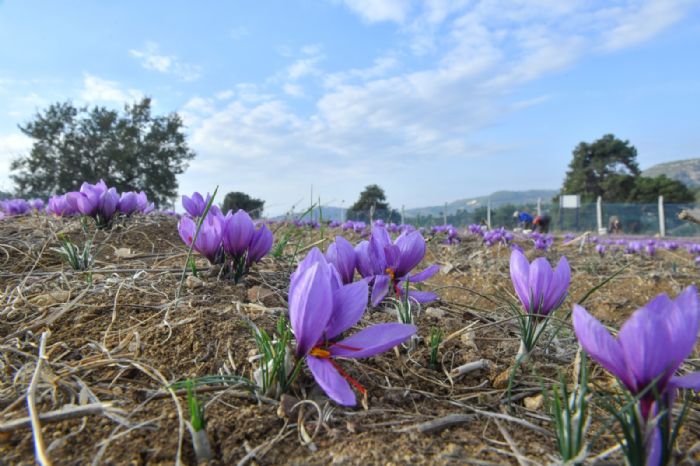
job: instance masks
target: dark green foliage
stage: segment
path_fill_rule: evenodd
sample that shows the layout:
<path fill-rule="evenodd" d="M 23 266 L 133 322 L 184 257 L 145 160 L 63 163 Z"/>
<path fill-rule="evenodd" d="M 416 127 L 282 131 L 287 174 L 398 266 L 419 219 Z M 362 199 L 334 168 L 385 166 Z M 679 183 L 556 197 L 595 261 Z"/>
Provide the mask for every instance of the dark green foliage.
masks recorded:
<path fill-rule="evenodd" d="M 600 139 L 590 144 L 582 142 L 573 150 L 573 158 L 569 165 L 562 189 L 562 194 L 581 194 L 583 202 L 594 202 L 598 196 L 602 196 L 605 201 L 619 201 L 619 199 L 613 198 L 607 190 L 612 189 L 615 181 L 620 182 L 628 182 L 625 176 L 639 177 L 640 171 L 636 161 L 637 151 L 635 147 L 630 145 L 629 141 L 623 141 L 608 133 Z"/>
<path fill-rule="evenodd" d="M 599 195 L 607 202 L 628 203 L 655 203 L 662 194 L 666 203 L 673 203 L 693 202 L 694 194 L 685 184 L 662 175 L 653 178 L 641 176 L 636 160 L 637 149 L 628 142 L 617 139 L 611 133 L 590 144 L 582 142 L 576 147 L 562 188 L 561 194 L 580 194 L 583 202 L 595 202 Z"/>
<path fill-rule="evenodd" d="M 229 192 L 225 197 L 221 206 L 222 211 L 226 212 L 231 209 L 234 213 L 241 209 L 247 212 L 252 218 L 256 219 L 260 217 L 263 211 L 265 201 L 255 198 L 250 197 L 248 194 L 241 192 Z"/>
<path fill-rule="evenodd" d="M 657 201 L 659 195 L 663 195 L 665 203 L 687 203 L 694 202 L 695 198 L 694 192 L 682 182 L 668 178 L 664 174 L 654 178 L 644 177 L 638 177 L 629 193 L 628 201 L 632 202 L 645 203 L 653 203 Z"/>
<path fill-rule="evenodd" d="M 186 144 L 181 117 L 175 113 L 164 116 L 151 115 L 151 98 L 144 98 L 139 102 L 125 106 L 123 113 L 103 107 L 77 108 L 70 102 L 52 104 L 49 108 L 36 114 L 33 120 L 18 128 L 34 140 L 30 153 L 13 161 L 10 169 L 14 172 L 11 177 L 16 184 L 19 195 L 46 197 L 53 194 L 77 190 L 83 181 L 94 183 L 101 179 L 119 191 L 145 191 L 149 199 L 160 207 L 172 201 L 177 194 L 177 176 L 185 171 L 187 164 L 196 154 Z"/>
<path fill-rule="evenodd" d="M 384 190 L 376 184 L 366 186 L 360 194 L 359 199 L 350 208 L 347 213 L 347 218 L 356 220 L 369 221 L 371 215 L 373 220 L 381 219 L 387 221 L 396 222 L 400 222 L 400 214 L 395 210 L 390 209 L 389 205 L 386 201 L 386 196 Z"/>

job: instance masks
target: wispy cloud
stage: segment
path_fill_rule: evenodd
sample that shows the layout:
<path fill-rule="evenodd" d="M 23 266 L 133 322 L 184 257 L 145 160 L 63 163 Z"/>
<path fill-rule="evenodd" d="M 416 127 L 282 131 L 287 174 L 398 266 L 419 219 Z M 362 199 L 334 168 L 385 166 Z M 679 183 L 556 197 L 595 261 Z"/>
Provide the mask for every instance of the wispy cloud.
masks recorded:
<path fill-rule="evenodd" d="M 634 4 L 621 11 L 619 23 L 604 33 L 602 48 L 608 51 L 612 51 L 638 44 L 650 39 L 666 29 L 684 17 L 687 9 L 693 4 L 689 1 L 663 0 L 651 0 L 645 3 Z"/>
<path fill-rule="evenodd" d="M 32 144 L 32 140 L 23 134 L 17 133 L 0 135 L 0 176 L 4 176 L 8 175 L 11 161 L 22 155 L 25 155 L 30 149 Z M 9 189 L 4 187 L 0 187 L 1 190 Z"/>
<path fill-rule="evenodd" d="M 141 99 L 144 95 L 141 91 L 134 89 L 126 89 L 119 82 L 104 79 L 85 73 L 83 80 L 83 86 L 79 93 L 80 99 L 88 103 L 96 103 L 115 102 L 121 104 Z"/>
<path fill-rule="evenodd" d="M 261 86 L 246 85 L 263 99 L 246 99 L 239 88 L 226 103 L 211 99 L 212 108 L 201 108 L 196 123 L 192 125 L 192 144 L 201 155 L 191 170 L 215 178 L 227 165 L 255 172 L 262 165 L 284 172 L 287 179 L 316 180 L 321 169 L 341 171 L 349 184 L 375 174 L 400 172 L 406 164 L 450 167 L 454 160 L 490 156 L 504 152 L 504 142 L 485 138 L 481 132 L 510 114 L 549 101 L 557 96 L 538 94 L 512 97 L 524 84 L 566 69 L 594 53 L 609 53 L 654 37 L 683 16 L 683 10 L 649 2 L 616 9 L 596 7 L 585 1 L 532 0 L 464 1 L 433 0 L 420 2 L 346 0 L 344 4 L 367 22 L 390 21 L 398 23 L 403 41 L 393 50 L 384 51 L 365 67 L 328 72 L 324 68 L 323 49 L 317 45 L 295 52 L 285 47 L 283 56 L 294 60 Z M 304 114 L 291 105 L 293 98 L 314 96 L 315 105 Z M 633 33 L 648 15 L 658 15 L 651 32 Z M 411 57 L 416 51 L 416 37 L 431 45 L 421 50 L 420 67 Z M 313 81 L 300 86 L 300 81 L 313 77 Z"/>
<path fill-rule="evenodd" d="M 369 22 L 391 21 L 401 23 L 405 21 L 412 7 L 412 2 L 409 0 L 342 0 L 347 7 L 358 14 L 364 19 Z"/>
<path fill-rule="evenodd" d="M 161 53 L 159 45 L 153 42 L 146 42 L 145 47 L 140 50 L 133 49 L 129 51 L 130 55 L 139 60 L 143 68 L 154 71 L 166 74 L 171 74 L 186 81 L 194 81 L 200 77 L 202 70 L 200 66 L 188 64 L 181 61 L 174 55 L 166 55 Z"/>

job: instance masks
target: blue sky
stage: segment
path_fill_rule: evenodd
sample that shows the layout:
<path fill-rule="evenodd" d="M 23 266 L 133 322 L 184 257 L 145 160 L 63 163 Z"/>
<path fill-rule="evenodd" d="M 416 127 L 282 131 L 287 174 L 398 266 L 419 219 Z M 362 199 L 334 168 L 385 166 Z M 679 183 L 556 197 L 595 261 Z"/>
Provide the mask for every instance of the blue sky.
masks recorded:
<path fill-rule="evenodd" d="M 511 189 L 560 188 L 574 146 L 609 133 L 628 140 L 638 149 L 641 168 L 660 162 L 700 156 L 700 22 L 698 1 L 630 0 L 599 2 L 580 0 L 297 0 L 210 2 L 160 1 L 122 1 L 116 2 L 4 0 L 0 6 L 0 190 L 10 190 L 9 162 L 31 146 L 16 127 L 53 102 L 62 101 L 119 108 L 144 94 L 154 98 L 156 113 L 180 112 L 187 126 L 188 141 L 198 155 L 180 181 L 181 193 L 212 190 L 218 184 L 222 193 L 238 190 L 266 200 L 267 213 L 276 214 L 307 204 L 311 184 L 323 203 L 350 206 L 364 186 L 375 182 L 384 188 L 392 206 L 420 207 Z"/>

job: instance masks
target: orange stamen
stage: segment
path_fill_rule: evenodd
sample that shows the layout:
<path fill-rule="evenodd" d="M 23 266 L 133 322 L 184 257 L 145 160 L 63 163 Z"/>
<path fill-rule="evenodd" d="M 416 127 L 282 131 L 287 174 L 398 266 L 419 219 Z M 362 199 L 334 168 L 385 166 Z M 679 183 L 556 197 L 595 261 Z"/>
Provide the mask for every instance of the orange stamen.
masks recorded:
<path fill-rule="evenodd" d="M 312 348 L 309 354 L 316 357 L 323 359 L 330 359 L 330 351 L 322 349 L 318 347 L 313 347 L 315 348 Z"/>
<path fill-rule="evenodd" d="M 385 270 L 385 271 L 390 277 L 392 281 L 392 282 L 396 280 L 395 273 L 395 271 L 391 268 L 390 267 Z"/>

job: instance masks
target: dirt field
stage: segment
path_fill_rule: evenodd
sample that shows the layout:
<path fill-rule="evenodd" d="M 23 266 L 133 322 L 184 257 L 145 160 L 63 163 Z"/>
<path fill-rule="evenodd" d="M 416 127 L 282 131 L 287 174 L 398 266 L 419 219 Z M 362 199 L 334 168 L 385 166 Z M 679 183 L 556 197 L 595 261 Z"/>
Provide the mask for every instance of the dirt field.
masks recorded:
<path fill-rule="evenodd" d="M 28 417 L 28 398 L 36 403 L 46 455 L 56 464 L 196 464 L 189 432 L 183 423 L 188 417 L 184 394 L 167 391 L 167 385 L 186 378 L 219 375 L 228 382 L 252 376 L 255 345 L 248 321 L 272 333 L 279 315 L 285 312 L 289 274 L 310 245 L 325 246 L 341 230 L 285 228 L 293 235 L 281 258 L 266 257 L 238 286 L 223 280 L 199 257 L 200 279 L 187 275 L 177 296 L 187 252 L 178 235 L 176 218 L 157 215 L 125 220 L 108 231 L 89 231 L 96 248 L 96 262 L 91 272 L 73 272 L 53 249 L 59 246 L 57 232 L 83 243 L 85 236 L 79 220 L 42 217 L 7 218 L 0 223 L 0 464 L 35 464 L 35 440 L 29 421 L 9 428 L 8 422 Z M 625 271 L 588 298 L 584 307 L 615 329 L 634 310 L 662 291 L 674 296 L 687 285 L 698 282 L 699 270 L 686 250 L 659 250 L 655 257 L 617 253 L 599 258 L 592 244 L 557 240 L 546 256 L 553 262 L 565 254 L 573 267 L 570 295 L 550 330 L 562 327 L 554 339 L 551 332 L 542 339 L 529 364 L 516 372 L 509 403 L 506 393 L 507 380 L 519 345 L 516 324 L 502 304 L 503 298 L 516 302 L 508 272 L 508 246 L 485 247 L 476 236 L 467 236 L 461 244 L 448 246 L 431 240 L 423 267 L 438 262 L 442 271 L 425 286 L 437 292 L 442 300 L 424 307 L 417 318 L 419 341 L 414 349 L 401 348 L 368 360 L 342 362 L 349 373 L 369 391 L 368 408 L 347 409 L 331 403 L 305 372 L 282 402 L 262 397 L 242 383 L 199 385 L 198 395 L 206 404 L 206 429 L 216 458 L 210 464 L 549 464 L 558 460 L 550 419 L 540 397 L 542 387 L 555 381 L 559 370 L 570 376 L 577 347 L 567 316 L 573 302 L 628 263 Z M 679 463 L 700 464 L 700 412 L 695 401 L 681 434 Z M 615 437 L 602 426 L 602 412 L 594 408 L 589 438 L 590 459 L 616 446 Z M 440 367 L 430 368 L 428 339 L 432 327 L 440 328 L 446 337 L 439 351 Z M 362 324 L 396 321 L 392 308 L 368 311 Z M 612 388 L 616 382 L 597 365 L 591 364 L 593 386 Z M 457 366 L 484 359 L 486 367 L 457 378 L 450 375 Z M 83 409 L 58 419 L 45 419 L 46 414 L 70 406 Z M 619 451 L 600 456 L 599 463 L 621 464 Z M 520 242 L 530 258 L 543 254 Z M 687 365 L 700 369 L 697 351 Z M 39 359 L 41 335 L 45 338 L 44 358 Z M 360 237 L 341 233 L 356 244 Z"/>

